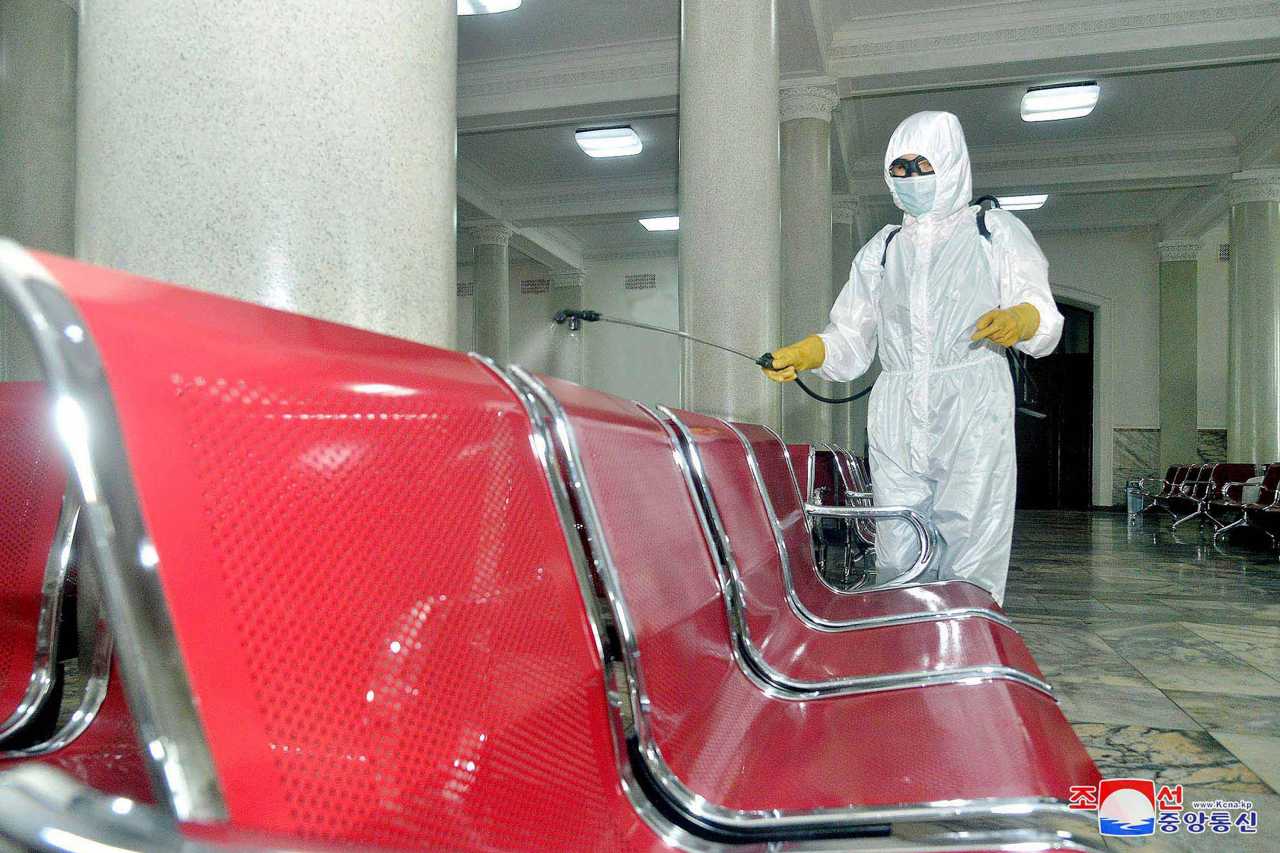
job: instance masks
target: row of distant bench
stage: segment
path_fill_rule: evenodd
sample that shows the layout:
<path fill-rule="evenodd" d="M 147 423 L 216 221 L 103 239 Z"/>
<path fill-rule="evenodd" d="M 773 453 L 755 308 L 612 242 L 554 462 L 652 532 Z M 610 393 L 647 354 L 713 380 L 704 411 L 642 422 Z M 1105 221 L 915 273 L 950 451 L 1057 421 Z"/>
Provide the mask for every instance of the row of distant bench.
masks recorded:
<path fill-rule="evenodd" d="M 1257 465 L 1250 463 L 1204 463 L 1170 466 L 1163 479 L 1137 480 L 1132 487 L 1143 506 L 1134 508 L 1140 513 L 1164 511 L 1170 514 L 1175 529 L 1194 522 L 1211 525 L 1216 539 L 1222 539 L 1239 530 L 1247 528 L 1261 531 L 1275 546 L 1280 536 L 1280 463 Z"/>
<path fill-rule="evenodd" d="M 915 573 L 931 562 L 934 531 L 915 514 L 869 504 L 865 487 L 821 506 L 795 476 L 786 446 L 769 428 L 638 403 L 487 361 L 0 245 L 0 289 L 35 335 L 48 383 L 7 389 L 29 420 L 24 474 L 8 478 L 7 497 L 32 504 L 23 559 L 26 607 L 0 626 L 11 681 L 54 661 L 37 710 L 0 743 L 0 841 L 47 850 L 60 838 L 94 850 L 365 849 L 714 849 L 1015 850 L 1100 849 L 1094 815 L 1068 808 L 1073 786 L 1095 787 L 1100 776 L 1011 620 L 984 590 L 964 581 L 901 583 L 852 591 L 826 583 L 814 562 L 813 537 L 822 520 L 899 520 L 914 526 L 923 548 Z M 75 655 L 86 689 L 55 712 Z"/>

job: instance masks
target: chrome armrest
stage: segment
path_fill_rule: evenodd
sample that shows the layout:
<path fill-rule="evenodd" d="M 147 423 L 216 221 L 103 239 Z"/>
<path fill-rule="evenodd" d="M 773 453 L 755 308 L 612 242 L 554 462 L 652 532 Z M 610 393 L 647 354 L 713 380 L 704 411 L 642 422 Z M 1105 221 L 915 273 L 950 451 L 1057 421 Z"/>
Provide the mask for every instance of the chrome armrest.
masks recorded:
<path fill-rule="evenodd" d="M 1260 483 L 1250 483 L 1246 481 L 1229 481 L 1221 484 L 1215 493 L 1216 496 L 1230 498 L 1230 492 L 1233 488 L 1238 490 L 1240 495 L 1236 500 L 1243 503 L 1243 496 L 1244 488 L 1251 485 L 1256 486 Z"/>
<path fill-rule="evenodd" d="M 232 832 L 215 840 L 186 837 L 168 814 L 153 806 L 103 792 L 88 786 L 64 771 L 39 763 L 29 763 L 0 772 L 0 849 L 17 849 L 47 853 L 72 853 L 76 851 L 110 851 L 114 853 L 268 853 L 321 853 L 340 849 L 330 845 L 322 846 L 283 838 L 273 843 L 258 834 Z"/>
<path fill-rule="evenodd" d="M 935 526 L 920 513 L 908 507 L 883 506 L 851 507 L 830 507 L 806 503 L 805 508 L 806 514 L 814 516 L 847 519 L 901 519 L 911 526 L 920 544 L 920 550 L 916 561 L 907 572 L 876 588 L 885 588 L 904 585 L 912 582 L 930 568 L 937 554 L 938 533 Z"/>
<path fill-rule="evenodd" d="M 1144 494 L 1152 494 L 1146 491 L 1149 484 L 1157 484 L 1157 493 L 1163 491 L 1165 487 L 1169 486 L 1169 482 L 1161 478 L 1139 478 L 1133 481 L 1137 486 L 1140 491 Z"/>

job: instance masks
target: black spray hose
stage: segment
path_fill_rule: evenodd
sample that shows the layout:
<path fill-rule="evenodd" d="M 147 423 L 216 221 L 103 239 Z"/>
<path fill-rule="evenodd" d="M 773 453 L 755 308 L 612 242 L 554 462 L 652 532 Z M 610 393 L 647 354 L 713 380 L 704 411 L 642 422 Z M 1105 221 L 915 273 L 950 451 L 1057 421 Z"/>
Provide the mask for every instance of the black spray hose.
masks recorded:
<path fill-rule="evenodd" d="M 809 396 L 824 403 L 836 405 L 851 402 L 869 394 L 873 386 L 869 386 L 865 389 L 849 396 L 840 398 L 833 398 L 822 395 L 809 388 L 797 374 L 794 382 Z M 754 360 L 757 365 L 767 370 L 774 370 L 772 353 L 766 353 Z"/>
<path fill-rule="evenodd" d="M 680 331 L 633 321 L 605 317 L 600 312 L 586 309 L 566 309 L 557 312 L 553 319 L 558 324 L 568 323 L 570 331 L 580 330 L 582 322 L 593 322 L 600 321 L 649 330 L 678 337 L 738 355 L 767 370 L 774 370 L 772 353 L 766 353 L 756 358 L 738 350 L 698 338 Z M 847 397 L 835 398 L 824 396 L 812 390 L 797 376 L 795 383 L 809 396 L 821 402 L 834 405 L 851 402 L 870 394 L 871 386 Z"/>

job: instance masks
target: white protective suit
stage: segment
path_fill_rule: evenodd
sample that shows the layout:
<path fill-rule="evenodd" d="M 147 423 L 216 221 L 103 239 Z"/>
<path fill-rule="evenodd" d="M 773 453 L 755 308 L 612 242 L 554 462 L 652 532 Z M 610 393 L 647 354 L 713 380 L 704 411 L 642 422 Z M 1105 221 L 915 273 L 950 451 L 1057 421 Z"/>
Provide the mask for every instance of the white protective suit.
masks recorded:
<path fill-rule="evenodd" d="M 985 587 L 1002 602 L 1010 557 L 1016 485 L 1013 384 L 1002 347 L 990 341 L 970 342 L 977 319 L 991 309 L 1030 303 L 1039 311 L 1039 330 L 1016 348 L 1036 358 L 1051 353 L 1058 343 L 1064 323 L 1048 287 L 1048 263 L 1028 229 L 1013 214 L 993 209 L 984 217 L 991 239 L 983 238 L 977 225 L 969 157 L 961 126 L 954 114 L 923 111 L 907 118 L 892 135 L 885 157 L 885 179 L 899 209 L 903 207 L 888 171 L 891 161 L 907 153 L 925 156 L 936 170 L 936 193 L 931 211 L 917 218 L 907 213 L 882 265 L 886 241 L 894 226 L 886 226 L 857 253 L 847 282 L 830 313 L 830 323 L 821 334 L 827 355 L 818 375 L 834 381 L 849 381 L 866 372 L 878 349 L 883 369 L 870 398 L 868 433 L 876 505 L 906 505 L 933 519 L 943 541 L 937 564 L 940 577 L 967 579 Z M 881 522 L 877 530 L 878 564 L 884 569 L 901 572 L 915 559 L 915 536 L 901 522 Z"/>

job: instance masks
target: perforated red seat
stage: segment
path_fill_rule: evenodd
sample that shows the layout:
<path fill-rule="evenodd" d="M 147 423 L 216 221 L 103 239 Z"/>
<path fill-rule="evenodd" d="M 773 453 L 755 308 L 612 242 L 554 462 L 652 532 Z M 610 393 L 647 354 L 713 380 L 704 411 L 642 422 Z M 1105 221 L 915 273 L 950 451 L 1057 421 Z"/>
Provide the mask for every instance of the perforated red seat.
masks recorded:
<path fill-rule="evenodd" d="M 687 411 L 673 410 L 674 425 L 687 439 L 697 463 L 692 466 L 700 482 L 709 491 L 710 529 L 721 536 L 719 547 L 745 592 L 746 613 L 751 636 L 770 666 L 800 680 L 922 672 L 942 673 L 979 667 L 999 667 L 1013 670 L 1002 675 L 1024 674 L 1040 680 L 1043 676 L 1024 643 L 1011 627 L 984 619 L 931 620 L 853 630 L 823 630 L 823 625 L 805 622 L 804 603 L 790 601 L 784 583 L 786 551 L 779 547 L 764 494 L 756 487 L 744 438 L 724 421 Z"/>
<path fill-rule="evenodd" d="M 41 255 L 70 301 L 64 306 L 54 287 L 37 284 L 54 309 L 72 312 L 49 326 L 87 329 L 75 357 L 101 361 L 116 413 L 93 421 L 95 473 L 119 466 L 114 477 L 100 479 L 97 512 L 115 523 L 93 531 L 122 562 L 104 567 L 126 587 L 157 595 L 153 603 L 127 597 L 111 615 L 122 644 L 149 653 L 121 656 L 122 676 L 154 747 L 143 754 L 167 785 L 156 797 L 179 818 L 189 814 L 202 838 L 210 827 L 373 848 L 420 849 L 643 849 L 665 846 L 634 810 L 618 774 L 601 661 L 545 475 L 533 455 L 528 418 L 512 393 L 483 367 L 464 356 Z M 105 766 L 94 744 L 113 743 L 111 731 L 91 728 L 78 747 L 53 758 L 93 782 Z M 106 400 L 87 384 L 72 390 L 83 409 L 99 416 Z M 109 460 L 115 419 L 126 456 Z"/>
<path fill-rule="evenodd" d="M 565 412 L 601 526 L 588 532 L 602 538 L 628 608 L 647 690 L 649 730 L 674 775 L 698 797 L 734 810 L 839 808 L 851 804 L 889 805 L 961 798 L 1032 797 L 1066 798 L 1070 785 L 1095 783 L 1098 773 L 1053 700 L 1038 689 L 1004 681 L 922 687 L 804 701 L 765 692 L 746 676 L 725 642 L 731 632 L 712 555 L 699 527 L 697 511 L 672 454 L 668 436 L 660 422 L 634 404 L 561 381 L 546 380 Z"/>
<path fill-rule="evenodd" d="M 54 679 L 53 639 L 57 624 L 57 602 L 44 594 L 45 576 L 55 538 L 66 482 L 66 473 L 51 422 L 51 403 L 43 382 L 0 382 L 0 732 L 16 731 L 39 710 L 47 698 Z M 42 610 L 46 610 L 45 625 L 41 625 Z"/>
<path fill-rule="evenodd" d="M 945 581 L 854 593 L 837 593 L 821 581 L 808 548 L 809 533 L 805 524 L 803 504 L 787 460 L 786 448 L 775 433 L 760 425 L 734 423 L 751 444 L 792 566 L 793 580 L 798 594 L 808 609 L 822 618 L 835 621 L 886 616 L 908 613 L 962 609 L 979 609 L 991 612 L 999 619 L 1006 620 L 1002 610 L 985 589 L 965 581 Z"/>

